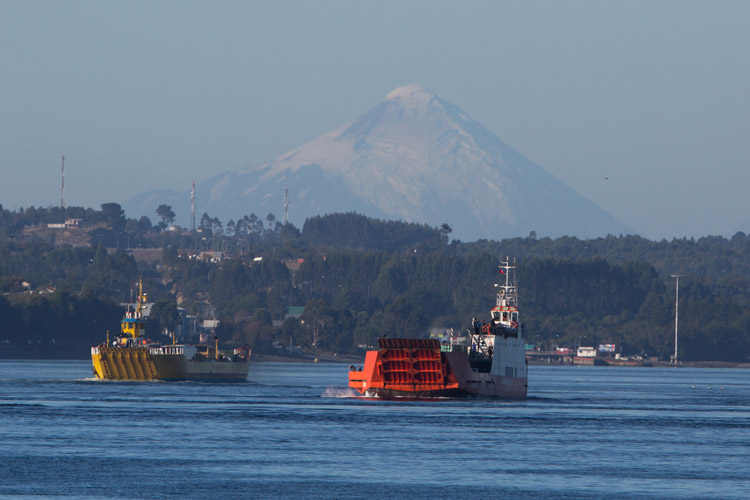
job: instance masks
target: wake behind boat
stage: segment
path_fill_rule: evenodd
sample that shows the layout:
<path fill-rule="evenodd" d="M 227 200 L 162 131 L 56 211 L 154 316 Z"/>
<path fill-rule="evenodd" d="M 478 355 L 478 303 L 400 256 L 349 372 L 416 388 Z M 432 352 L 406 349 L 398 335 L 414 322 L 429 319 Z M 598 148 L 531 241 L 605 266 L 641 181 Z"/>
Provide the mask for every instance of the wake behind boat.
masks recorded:
<path fill-rule="evenodd" d="M 525 399 L 527 395 L 527 364 L 522 327 L 519 321 L 517 289 L 509 274 L 517 268 L 506 259 L 499 267 L 499 271 L 505 278 L 504 284 L 497 285 L 496 304 L 490 313 L 490 320 L 486 322 L 474 319 L 464 341 L 441 345 L 437 339 L 380 338 L 379 349 L 366 352 L 364 368 L 358 370 L 350 366 L 349 377 L 349 387 L 368 397 L 393 398 L 490 397 Z"/>
<path fill-rule="evenodd" d="M 145 337 L 146 321 L 143 316 L 143 307 L 147 300 L 147 295 L 143 293 L 142 284 L 139 283 L 139 292 L 135 311 L 127 311 L 121 323 L 121 332 L 110 345 L 108 334 L 105 343 L 91 348 L 93 369 L 97 378 L 108 380 L 188 380 L 234 382 L 246 381 L 248 375 L 250 351 L 248 347 L 235 348 L 231 354 L 219 349 L 217 337 L 210 344 L 206 335 L 201 335 L 201 343 L 194 345 L 173 343 L 172 345 L 153 342 Z"/>

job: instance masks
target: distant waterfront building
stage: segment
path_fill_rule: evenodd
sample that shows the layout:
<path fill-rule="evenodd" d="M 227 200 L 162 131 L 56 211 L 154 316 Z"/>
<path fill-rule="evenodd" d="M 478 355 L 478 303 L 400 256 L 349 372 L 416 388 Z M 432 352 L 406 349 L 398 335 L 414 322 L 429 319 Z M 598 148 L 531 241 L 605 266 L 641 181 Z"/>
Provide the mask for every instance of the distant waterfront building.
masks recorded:
<path fill-rule="evenodd" d="M 581 346 L 577 348 L 577 354 L 575 354 L 579 357 L 583 357 L 592 358 L 596 357 L 596 348 L 592 347 L 587 347 Z"/>

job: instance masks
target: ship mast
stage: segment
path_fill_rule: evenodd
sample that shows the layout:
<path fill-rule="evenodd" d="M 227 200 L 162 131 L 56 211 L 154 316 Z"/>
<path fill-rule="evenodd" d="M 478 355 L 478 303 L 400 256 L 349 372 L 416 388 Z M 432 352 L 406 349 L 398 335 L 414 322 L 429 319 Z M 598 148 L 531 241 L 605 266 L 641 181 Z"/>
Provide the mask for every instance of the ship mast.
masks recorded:
<path fill-rule="evenodd" d="M 511 284 L 510 279 L 510 271 L 511 269 L 515 270 L 517 266 L 511 264 L 508 256 L 506 260 L 501 262 L 501 263 L 498 267 L 500 274 L 504 274 L 505 278 L 505 282 L 504 285 L 499 285 L 499 289 L 497 295 L 497 299 L 496 306 L 517 306 L 517 288 L 515 284 Z"/>
<path fill-rule="evenodd" d="M 139 281 L 138 295 L 135 314 L 135 319 L 142 319 L 142 306 L 143 302 L 145 302 L 143 294 L 142 283 L 142 277 Z"/>

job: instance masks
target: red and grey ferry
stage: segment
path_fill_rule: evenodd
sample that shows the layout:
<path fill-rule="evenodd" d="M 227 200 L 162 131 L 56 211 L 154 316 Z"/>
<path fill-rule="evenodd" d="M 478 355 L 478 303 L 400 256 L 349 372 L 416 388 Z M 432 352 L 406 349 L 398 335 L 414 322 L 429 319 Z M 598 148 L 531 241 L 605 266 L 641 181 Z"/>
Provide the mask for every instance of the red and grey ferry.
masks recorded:
<path fill-rule="evenodd" d="M 519 318 L 517 287 L 510 273 L 515 273 L 516 267 L 506 258 L 499 267 L 500 276 L 504 276 L 504 283 L 497 284 L 496 305 L 491 309 L 489 321 L 474 320 L 463 341 L 442 343 L 435 339 L 379 338 L 379 350 L 371 350 L 366 353 L 364 367 L 357 369 L 351 365 L 349 373 L 349 387 L 366 397 L 392 398 L 435 398 L 488 397 L 525 399 L 527 395 L 527 363 L 522 325 Z"/>

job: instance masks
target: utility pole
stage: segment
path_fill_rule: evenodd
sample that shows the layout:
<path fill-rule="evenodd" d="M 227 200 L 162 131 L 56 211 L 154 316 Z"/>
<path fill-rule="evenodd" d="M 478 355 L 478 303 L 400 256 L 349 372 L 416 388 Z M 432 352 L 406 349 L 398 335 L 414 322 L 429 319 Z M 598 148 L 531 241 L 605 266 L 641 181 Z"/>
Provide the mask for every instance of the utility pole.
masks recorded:
<path fill-rule="evenodd" d="M 673 361 L 676 367 L 678 360 L 678 317 L 679 283 L 679 278 L 683 275 L 672 275 L 670 276 L 676 279 L 676 288 L 675 311 L 675 327 L 674 350 Z"/>

